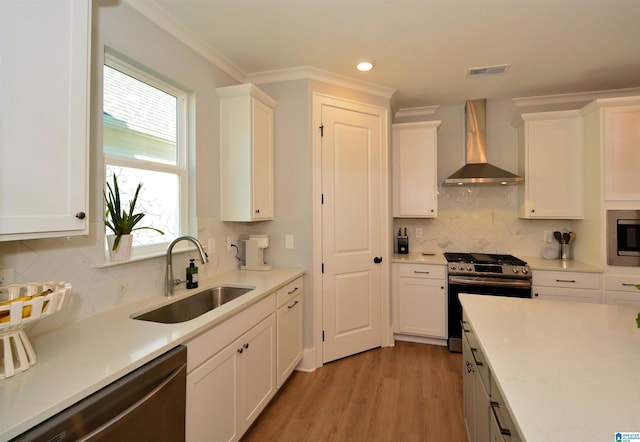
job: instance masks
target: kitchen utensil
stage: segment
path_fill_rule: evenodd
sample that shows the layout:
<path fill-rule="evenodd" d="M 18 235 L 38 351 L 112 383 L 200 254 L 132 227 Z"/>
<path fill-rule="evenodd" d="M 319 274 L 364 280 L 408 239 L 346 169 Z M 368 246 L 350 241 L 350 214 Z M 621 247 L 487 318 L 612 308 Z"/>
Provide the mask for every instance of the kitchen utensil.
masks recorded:
<path fill-rule="evenodd" d="M 569 241 L 569 245 L 570 244 L 575 240 L 576 236 L 575 232 L 569 232 L 570 237 Z"/>
<path fill-rule="evenodd" d="M 564 232 L 562 236 L 563 238 L 563 242 L 564 244 L 568 244 L 570 239 L 570 236 L 568 232 Z"/>
<path fill-rule="evenodd" d="M 561 244 L 563 243 L 562 235 L 561 232 L 557 231 L 554 231 L 554 236 L 557 241 Z"/>

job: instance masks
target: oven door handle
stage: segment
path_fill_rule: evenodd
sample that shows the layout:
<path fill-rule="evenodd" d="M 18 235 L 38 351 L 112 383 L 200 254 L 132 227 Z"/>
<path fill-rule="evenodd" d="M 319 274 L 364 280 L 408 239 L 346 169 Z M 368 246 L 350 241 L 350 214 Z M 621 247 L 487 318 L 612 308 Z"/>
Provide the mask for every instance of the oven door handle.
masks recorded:
<path fill-rule="evenodd" d="M 504 287 L 531 288 L 531 281 L 529 280 L 506 279 L 490 278 L 476 277 L 468 278 L 470 277 L 453 276 L 449 275 L 449 284 L 470 285 L 483 286 Z"/>

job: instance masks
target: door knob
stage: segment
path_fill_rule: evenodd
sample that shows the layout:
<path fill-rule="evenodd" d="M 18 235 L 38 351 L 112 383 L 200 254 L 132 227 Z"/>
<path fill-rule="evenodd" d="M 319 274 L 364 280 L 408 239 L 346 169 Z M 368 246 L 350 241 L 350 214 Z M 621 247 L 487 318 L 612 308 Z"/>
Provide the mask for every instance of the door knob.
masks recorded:
<path fill-rule="evenodd" d="M 374 260 L 373 258 L 374 263 L 378 264 L 382 262 L 383 258 L 381 257 L 374 257 Z"/>

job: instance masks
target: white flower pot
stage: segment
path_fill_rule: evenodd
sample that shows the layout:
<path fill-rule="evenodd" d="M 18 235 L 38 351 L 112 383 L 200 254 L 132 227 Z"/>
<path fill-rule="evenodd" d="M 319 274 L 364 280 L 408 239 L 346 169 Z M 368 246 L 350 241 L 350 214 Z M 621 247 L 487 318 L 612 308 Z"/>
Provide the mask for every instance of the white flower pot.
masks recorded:
<path fill-rule="evenodd" d="M 117 261 L 121 261 L 130 259 L 131 253 L 133 235 L 129 234 L 126 234 L 121 236 L 118 246 L 114 252 L 113 245 L 116 239 L 116 235 L 107 235 L 107 239 L 111 262 Z"/>

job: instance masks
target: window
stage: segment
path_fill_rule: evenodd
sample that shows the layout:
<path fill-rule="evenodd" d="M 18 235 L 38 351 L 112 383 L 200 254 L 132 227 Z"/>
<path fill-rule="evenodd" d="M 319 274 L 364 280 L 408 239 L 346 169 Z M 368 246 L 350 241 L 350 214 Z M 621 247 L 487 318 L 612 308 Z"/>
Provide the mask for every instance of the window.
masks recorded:
<path fill-rule="evenodd" d="M 186 127 L 188 99 L 187 93 L 106 53 L 104 69 L 103 108 L 103 147 L 106 181 L 111 182 L 113 174 L 117 175 L 120 192 L 124 194 L 123 203 L 127 204 L 138 183 L 143 183 L 136 207 L 138 211 L 144 211 L 145 215 L 139 226 L 152 226 L 165 232 L 165 236 L 149 229 L 134 231 L 132 256 L 141 255 L 165 250 L 166 243 L 176 237 L 189 231 L 188 206 L 189 197 L 188 193 L 189 185 Z"/>

